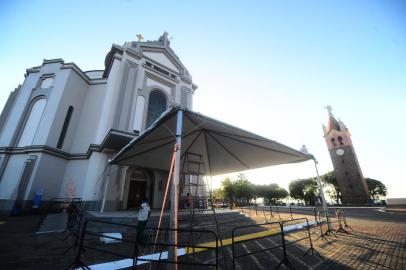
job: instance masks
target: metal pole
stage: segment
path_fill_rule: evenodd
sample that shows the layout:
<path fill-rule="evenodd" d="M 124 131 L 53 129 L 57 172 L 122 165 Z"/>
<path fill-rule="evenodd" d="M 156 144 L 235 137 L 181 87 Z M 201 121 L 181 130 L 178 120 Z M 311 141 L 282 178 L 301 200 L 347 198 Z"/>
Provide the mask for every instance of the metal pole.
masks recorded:
<path fill-rule="evenodd" d="M 109 166 L 106 180 L 105 182 L 104 191 L 100 213 L 103 213 L 104 211 L 105 204 L 107 191 L 109 179 L 110 179 L 111 165 L 111 161 L 109 158 L 108 162 Z"/>
<path fill-rule="evenodd" d="M 324 193 L 323 188 L 323 187 L 319 174 L 318 170 L 317 163 L 316 159 L 313 156 L 312 158 L 314 162 L 316 172 L 317 176 L 317 181 L 319 186 L 320 192 L 320 196 L 322 201 L 323 207 L 324 212 L 325 210 L 327 220 L 329 220 L 328 208 Z M 328 221 L 328 226 L 329 230 L 332 230 L 332 227 L 330 223 Z"/>
<path fill-rule="evenodd" d="M 169 242 L 174 246 L 170 246 L 168 252 L 168 260 L 174 262 L 171 268 L 176 270 L 178 269 L 177 260 L 177 247 L 178 241 L 177 237 L 178 221 L 177 217 L 178 205 L 178 190 L 177 186 L 179 182 L 180 174 L 181 145 L 182 125 L 183 111 L 178 109 L 177 114 L 176 141 L 176 152 L 174 170 L 173 179 L 171 187 L 171 199 L 170 220 L 169 227 L 174 230 L 169 232 Z"/>

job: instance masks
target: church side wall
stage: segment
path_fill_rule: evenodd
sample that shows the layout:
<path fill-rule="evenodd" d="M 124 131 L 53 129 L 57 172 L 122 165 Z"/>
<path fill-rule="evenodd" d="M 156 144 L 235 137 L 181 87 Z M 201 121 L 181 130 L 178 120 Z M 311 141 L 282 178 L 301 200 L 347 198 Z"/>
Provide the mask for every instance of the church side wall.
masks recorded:
<path fill-rule="evenodd" d="M 62 177 L 62 182 L 60 186 L 59 193 L 59 197 L 79 197 L 83 198 L 86 178 L 87 173 L 88 169 L 89 162 L 88 158 L 83 160 L 70 160 L 67 164 Z"/>
<path fill-rule="evenodd" d="M 63 175 L 67 164 L 67 160 L 50 155 L 46 154 L 39 154 L 38 157 L 38 163 L 34 172 L 33 170 L 33 178 L 27 188 L 28 189 L 26 200 L 33 200 L 36 192 L 39 190 L 43 190 L 42 200 L 47 201 L 53 198 L 59 197 L 60 190 L 62 185 Z"/>
<path fill-rule="evenodd" d="M 45 71 L 50 74 L 54 74 L 54 82 L 52 87 L 48 89 L 34 90 L 38 91 L 38 95 L 43 94 L 46 98 L 46 105 L 39 125 L 34 138 L 32 145 L 47 145 L 47 142 L 49 134 L 53 133 L 52 126 L 58 110 L 58 105 L 60 101 L 61 97 L 66 86 L 69 75 L 69 72 L 66 70 L 60 70 L 60 64 L 44 65 L 43 67 Z M 56 143 L 55 145 L 49 145 L 47 146 L 56 147 Z"/>
<path fill-rule="evenodd" d="M 39 79 L 40 75 L 39 73 L 30 73 L 25 79 L 19 91 L 12 107 L 1 131 L 0 140 L 0 146 L 10 146 L 13 142 L 14 135 L 19 125 L 20 120 L 25 110 L 33 89 L 34 89 Z"/>
<path fill-rule="evenodd" d="M 61 150 L 67 152 L 71 152 L 71 147 L 73 142 L 73 138 L 78 125 L 79 120 L 82 114 L 82 108 L 88 88 L 88 84 L 78 74 L 72 70 L 67 69 L 62 71 L 68 74 L 67 82 L 61 92 L 53 91 L 50 102 L 54 106 L 52 115 L 54 116 L 51 126 L 49 130 L 46 144 L 52 147 L 57 147 L 57 146 L 65 120 L 70 105 L 73 107 L 73 111 Z"/>
<path fill-rule="evenodd" d="M 106 92 L 106 84 L 100 84 L 98 85 L 93 85 L 89 86 L 84 102 L 81 108 L 80 114 L 72 143 L 71 148 L 71 153 L 81 153 L 86 152 L 90 144 L 96 144 L 96 134 L 99 122 L 99 119 L 102 107 L 99 105 L 103 103 Z"/>
<path fill-rule="evenodd" d="M 18 186 L 22 173 L 25 164 L 24 163 L 29 156 L 25 154 L 21 155 L 14 155 L 9 158 L 6 169 L 4 171 L 2 179 L 0 183 L 0 211 L 5 210 L 10 210 L 13 206 L 15 198 L 16 200 L 18 190 Z"/>
<path fill-rule="evenodd" d="M 110 129 L 113 127 L 114 123 L 113 124 L 117 104 L 119 99 L 119 95 L 117 94 L 117 90 L 121 81 L 123 66 L 121 60 L 115 59 L 111 69 L 106 87 L 106 93 L 104 97 L 103 103 L 101 105 L 101 111 L 99 116 L 97 133 L 95 143 L 100 144 Z"/>

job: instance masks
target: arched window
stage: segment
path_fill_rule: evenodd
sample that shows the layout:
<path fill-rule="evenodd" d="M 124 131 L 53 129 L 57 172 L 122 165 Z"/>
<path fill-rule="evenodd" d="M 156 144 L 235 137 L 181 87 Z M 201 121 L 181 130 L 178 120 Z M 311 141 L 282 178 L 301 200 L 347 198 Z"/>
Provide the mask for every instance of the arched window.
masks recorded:
<path fill-rule="evenodd" d="M 73 111 L 73 106 L 69 106 L 65 119 L 60 135 L 57 145 L 57 148 L 60 149 L 62 148 L 65 137 L 69 126 L 70 121 Z"/>
<path fill-rule="evenodd" d="M 148 128 L 162 113 L 166 110 L 167 106 L 166 96 L 160 91 L 159 90 L 155 90 L 150 93 L 148 105 L 146 128 Z"/>
<path fill-rule="evenodd" d="M 36 132 L 40 123 L 40 121 L 46 105 L 46 99 L 42 98 L 35 101 L 31 108 L 30 113 L 25 123 L 25 125 L 22 133 L 21 134 L 18 144 L 19 147 L 24 146 L 32 145 Z"/>
<path fill-rule="evenodd" d="M 40 84 L 40 88 L 43 89 L 52 87 L 53 85 L 54 78 L 52 77 L 45 77 L 47 78 L 43 78 Z"/>

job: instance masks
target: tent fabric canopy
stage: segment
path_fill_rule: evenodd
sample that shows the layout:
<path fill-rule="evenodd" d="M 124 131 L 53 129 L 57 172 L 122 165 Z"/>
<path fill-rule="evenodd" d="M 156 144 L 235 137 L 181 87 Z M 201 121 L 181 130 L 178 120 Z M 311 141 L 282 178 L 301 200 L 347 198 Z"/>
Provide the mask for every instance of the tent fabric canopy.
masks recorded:
<path fill-rule="evenodd" d="M 190 153 L 202 156 L 203 164 L 200 174 L 211 175 L 216 175 L 282 164 L 301 162 L 311 159 L 311 155 L 306 154 L 276 142 L 216 120 L 198 113 L 177 107 L 166 111 L 146 130 L 138 137 L 134 139 L 127 145 L 111 160 L 112 164 L 127 166 L 138 166 L 151 169 L 168 170 L 170 165 L 176 139 L 177 111 L 183 110 L 182 123 L 181 165 L 185 158 L 185 153 Z"/>

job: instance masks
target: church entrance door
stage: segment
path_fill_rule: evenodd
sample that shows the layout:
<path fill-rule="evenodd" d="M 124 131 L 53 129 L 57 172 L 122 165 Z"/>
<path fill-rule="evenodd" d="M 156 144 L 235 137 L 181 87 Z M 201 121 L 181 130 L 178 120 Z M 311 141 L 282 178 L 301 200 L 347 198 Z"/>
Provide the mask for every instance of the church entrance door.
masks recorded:
<path fill-rule="evenodd" d="M 146 197 L 147 182 L 145 181 L 136 181 L 132 180 L 134 181 L 130 181 L 129 191 L 128 196 L 127 209 L 136 209 L 140 206 L 141 202 L 142 199 Z"/>

